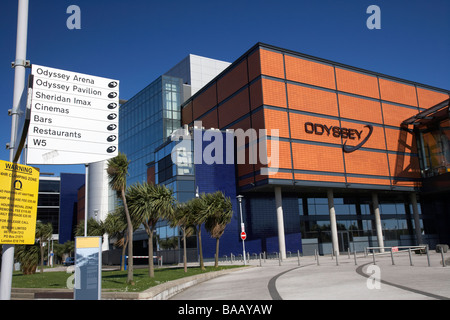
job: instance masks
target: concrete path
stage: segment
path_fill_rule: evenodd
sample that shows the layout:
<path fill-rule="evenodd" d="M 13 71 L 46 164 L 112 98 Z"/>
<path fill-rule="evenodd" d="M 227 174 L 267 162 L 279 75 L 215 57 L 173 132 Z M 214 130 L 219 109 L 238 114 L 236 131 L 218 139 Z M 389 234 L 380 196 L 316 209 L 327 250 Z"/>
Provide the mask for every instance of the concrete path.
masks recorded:
<path fill-rule="evenodd" d="M 319 256 L 319 266 L 314 257 L 301 257 L 299 266 L 297 257 L 288 258 L 279 265 L 279 260 L 270 260 L 262 261 L 260 266 L 259 260 L 250 260 L 254 267 L 246 270 L 233 272 L 191 287 L 172 297 L 171 300 L 317 300 L 399 300 L 450 299 L 450 266 L 443 267 L 440 254 L 430 252 L 430 267 L 426 255 L 411 254 L 411 261 L 408 252 L 395 254 L 393 266 L 390 254 L 384 255 L 376 255 L 376 264 L 374 265 L 372 256 L 358 255 L 356 264 L 353 256 L 339 255 L 338 264 L 329 256 Z"/>

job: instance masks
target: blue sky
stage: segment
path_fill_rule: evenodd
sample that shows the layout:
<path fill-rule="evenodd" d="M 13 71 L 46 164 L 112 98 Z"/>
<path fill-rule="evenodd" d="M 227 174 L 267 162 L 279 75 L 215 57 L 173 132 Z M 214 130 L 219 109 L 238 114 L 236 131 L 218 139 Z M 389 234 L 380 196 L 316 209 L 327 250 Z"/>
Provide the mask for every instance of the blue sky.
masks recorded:
<path fill-rule="evenodd" d="M 204 0 L 178 1 L 128 0 L 30 0 L 29 13 L 27 58 L 33 63 L 46 66 L 120 80 L 120 97 L 127 100 L 190 53 L 232 62 L 256 43 L 261 42 L 374 71 L 450 90 L 450 0 L 307 0 L 279 0 L 275 1 L 255 0 L 208 1 Z M 1 144 L 9 143 L 11 119 L 6 112 L 12 105 L 14 72 L 9 63 L 15 59 L 16 24 L 17 20 L 17 1 L 3 0 L 0 4 L 0 96 L 2 103 L 0 115 Z M 70 30 L 65 26 L 70 14 L 66 13 L 67 6 L 77 4 L 81 10 L 81 30 Z M 370 5 L 378 5 L 381 10 L 381 29 L 369 30 L 365 24 L 370 15 L 365 12 Z M 74 166 L 41 166 L 41 172 L 84 172 L 84 165 Z M 9 153 L 2 148 L 0 160 L 9 160 Z"/>

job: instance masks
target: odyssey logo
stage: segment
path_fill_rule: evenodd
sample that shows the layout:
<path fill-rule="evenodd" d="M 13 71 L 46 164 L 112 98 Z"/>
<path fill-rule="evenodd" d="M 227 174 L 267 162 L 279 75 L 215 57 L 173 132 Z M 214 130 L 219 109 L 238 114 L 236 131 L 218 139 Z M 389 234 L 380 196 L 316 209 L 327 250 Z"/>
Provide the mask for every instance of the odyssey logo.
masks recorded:
<path fill-rule="evenodd" d="M 363 135 L 363 131 L 367 130 L 359 130 L 350 128 L 346 128 L 335 126 L 328 126 L 324 124 L 313 123 L 311 122 L 306 122 L 304 125 L 305 132 L 309 134 L 333 136 L 333 137 L 338 138 L 347 139 L 343 145 L 343 152 L 350 153 L 357 150 L 363 146 L 369 139 L 373 132 L 373 125 L 365 125 L 364 127 L 369 129 L 367 135 L 363 138 L 361 142 L 355 146 L 347 146 L 348 139 L 353 140 L 360 140 Z"/>

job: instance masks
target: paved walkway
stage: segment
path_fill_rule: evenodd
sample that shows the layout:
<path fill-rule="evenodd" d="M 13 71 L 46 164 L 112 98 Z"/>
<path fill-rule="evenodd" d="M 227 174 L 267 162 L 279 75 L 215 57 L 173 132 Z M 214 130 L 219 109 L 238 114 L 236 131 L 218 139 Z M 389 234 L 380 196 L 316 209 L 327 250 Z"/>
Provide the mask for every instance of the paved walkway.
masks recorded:
<path fill-rule="evenodd" d="M 310 300 L 314 299 L 327 300 L 389 300 L 393 299 L 398 300 L 450 299 L 450 266 L 442 267 L 441 255 L 430 251 L 430 267 L 426 255 L 411 254 L 413 267 L 408 253 L 396 253 L 393 266 L 390 254 L 384 255 L 376 255 L 376 265 L 373 264 L 373 257 L 358 254 L 356 266 L 354 256 L 340 255 L 337 263 L 329 256 L 319 256 L 319 266 L 314 257 L 301 257 L 299 266 L 297 257 L 288 258 L 279 265 L 279 260 L 269 260 L 263 261 L 251 260 L 250 264 L 255 267 L 244 270 L 237 271 L 215 278 L 191 287 L 172 297 L 171 300 Z"/>

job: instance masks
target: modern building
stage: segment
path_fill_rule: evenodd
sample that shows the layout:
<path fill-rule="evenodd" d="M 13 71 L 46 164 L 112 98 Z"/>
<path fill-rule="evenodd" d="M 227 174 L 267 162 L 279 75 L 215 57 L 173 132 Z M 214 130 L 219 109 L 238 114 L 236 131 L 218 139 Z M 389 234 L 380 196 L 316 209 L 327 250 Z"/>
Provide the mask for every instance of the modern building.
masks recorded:
<path fill-rule="evenodd" d="M 181 104 L 226 68 L 230 63 L 190 54 L 163 75 L 159 77 L 121 106 L 119 113 L 119 150 L 127 155 L 127 159 L 130 161 L 127 180 L 127 185 L 147 181 L 147 163 L 155 163 L 155 152 L 161 145 L 165 143 L 172 132 L 181 127 Z M 133 238 L 137 241 L 134 252 L 146 252 L 147 235 L 144 230 L 138 230 Z M 169 238 L 178 231 L 167 227 L 166 223 L 162 223 L 158 228 L 158 236 L 163 239 Z"/>
<path fill-rule="evenodd" d="M 447 148 L 435 142 L 421 142 L 420 137 L 434 139 L 423 121 L 430 115 L 428 110 L 442 103 L 443 117 L 433 122 L 434 130 L 443 141 L 448 120 L 448 103 L 449 91 L 361 69 L 264 44 L 258 43 L 212 81 L 182 105 L 182 123 L 193 127 L 195 121 L 201 121 L 204 128 L 256 130 L 267 129 L 267 156 L 271 157 L 271 144 L 277 144 L 278 163 L 265 164 L 260 162 L 237 164 L 237 190 L 244 195 L 244 215 L 249 229 L 247 241 L 260 241 L 263 251 L 265 239 L 278 236 L 278 250 L 284 255 L 289 234 L 301 233 L 302 250 L 318 249 L 322 253 L 338 252 L 369 245 L 388 245 L 449 242 L 450 229 L 449 216 L 445 209 L 449 198 L 439 194 L 439 204 L 426 199 L 435 198 L 440 190 L 435 187 L 425 194 L 421 193 L 425 178 L 431 170 L 448 182 L 446 166 L 442 166 L 442 157 L 436 158 Z M 247 152 L 254 148 L 254 143 L 247 143 Z M 437 164 L 427 165 L 429 158 Z M 425 130 L 418 138 L 417 130 Z M 414 127 L 410 117 L 417 120 Z"/>
<path fill-rule="evenodd" d="M 172 132 L 181 126 L 181 105 L 192 93 L 197 91 L 230 64 L 222 61 L 193 55 L 189 55 L 165 74 L 158 78 L 121 106 L 119 113 L 120 124 L 119 139 L 120 151 L 126 154 L 130 163 L 127 184 L 146 181 L 146 164 L 155 160 L 153 151 L 169 137 Z"/>
<path fill-rule="evenodd" d="M 51 223 L 53 228 L 53 240 L 59 240 L 59 243 L 64 243 L 67 241 L 74 240 L 74 231 L 77 221 L 78 199 L 77 193 L 79 188 L 85 184 L 85 174 L 61 173 L 59 177 L 52 176 L 41 174 L 39 185 L 37 215 L 37 219 L 43 223 Z"/>
<path fill-rule="evenodd" d="M 261 43 L 257 44 L 184 101 L 187 96 L 181 88 L 188 82 L 177 74 L 164 75 L 134 97 L 121 110 L 122 130 L 118 148 L 135 160 L 130 181 L 141 179 L 143 174 L 150 181 L 169 184 L 182 200 L 201 192 L 221 190 L 232 197 L 235 216 L 223 235 L 228 241 L 221 241 L 221 252 L 237 254 L 242 252 L 238 206 L 235 195 L 243 195 L 243 217 L 247 234 L 246 244 L 249 253 L 280 252 L 283 258 L 288 251 L 310 254 L 317 250 L 322 254 L 361 249 L 366 246 L 382 246 L 450 243 L 450 233 L 448 159 L 448 102 L 450 91 L 338 63 Z M 194 138 L 192 158 L 216 148 L 215 140 L 202 140 L 200 145 L 195 142 L 195 125 L 201 133 L 219 131 L 225 136 L 234 130 L 234 163 L 197 162 L 190 168 L 179 168 L 171 163 L 169 158 L 174 145 L 166 141 L 179 118 Z M 215 251 L 210 238 L 202 237 L 205 257 L 213 257 Z M 150 112 L 145 106 L 151 105 L 151 91 L 160 92 L 157 110 Z M 147 121 L 146 111 L 157 116 Z M 176 230 L 169 235 L 179 236 Z"/>

